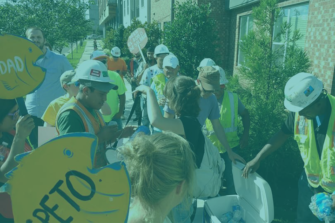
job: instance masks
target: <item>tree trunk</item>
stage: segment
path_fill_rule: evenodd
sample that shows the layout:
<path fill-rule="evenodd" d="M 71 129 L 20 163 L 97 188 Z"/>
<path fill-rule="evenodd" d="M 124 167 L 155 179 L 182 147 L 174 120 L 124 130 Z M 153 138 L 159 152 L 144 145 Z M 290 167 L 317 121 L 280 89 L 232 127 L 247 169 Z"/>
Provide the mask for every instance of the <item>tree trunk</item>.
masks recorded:
<path fill-rule="evenodd" d="M 78 54 L 78 41 L 76 41 L 76 51 Z"/>
<path fill-rule="evenodd" d="M 73 43 L 71 43 L 71 48 L 72 58 L 73 60 Z"/>

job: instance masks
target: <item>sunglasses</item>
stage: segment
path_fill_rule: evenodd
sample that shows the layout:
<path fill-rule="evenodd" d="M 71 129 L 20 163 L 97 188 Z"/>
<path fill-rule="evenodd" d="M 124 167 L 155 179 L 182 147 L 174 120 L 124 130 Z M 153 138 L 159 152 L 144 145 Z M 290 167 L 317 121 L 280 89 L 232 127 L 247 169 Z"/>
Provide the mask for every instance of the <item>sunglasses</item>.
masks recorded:
<path fill-rule="evenodd" d="M 18 109 L 12 113 L 7 113 L 9 114 L 7 115 L 12 117 L 12 120 L 14 120 L 18 118 L 19 116 L 19 109 Z"/>

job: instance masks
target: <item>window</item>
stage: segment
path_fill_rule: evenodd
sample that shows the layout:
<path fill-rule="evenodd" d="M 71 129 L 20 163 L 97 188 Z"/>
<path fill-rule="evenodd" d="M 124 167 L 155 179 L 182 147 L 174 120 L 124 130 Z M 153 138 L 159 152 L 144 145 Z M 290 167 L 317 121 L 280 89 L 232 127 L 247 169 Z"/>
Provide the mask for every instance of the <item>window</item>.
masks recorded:
<path fill-rule="evenodd" d="M 286 55 L 287 41 L 292 38 L 293 34 L 298 29 L 302 37 L 294 43 L 303 50 L 305 43 L 305 39 L 307 27 L 309 4 L 304 4 L 302 5 L 298 5 L 287 7 L 281 9 L 280 15 L 275 24 L 273 34 L 274 39 L 272 47 L 273 50 L 278 50 L 283 56 L 278 60 L 279 64 L 283 62 Z M 290 29 L 283 35 L 278 35 L 281 29 L 281 27 L 286 21 L 290 25 Z"/>
<path fill-rule="evenodd" d="M 144 7 L 144 0 L 141 0 L 141 7 Z"/>
<path fill-rule="evenodd" d="M 242 40 L 243 37 L 248 34 L 249 31 L 252 30 L 253 24 L 253 20 L 251 14 L 249 15 L 242 16 L 240 17 L 239 32 L 239 45 L 241 44 Z M 238 53 L 238 65 L 240 66 L 243 61 L 244 63 L 244 56 L 239 46 Z"/>
<path fill-rule="evenodd" d="M 158 29 L 161 30 L 161 23 L 158 23 Z"/>
<path fill-rule="evenodd" d="M 124 1 L 123 4 L 124 13 L 122 14 L 126 15 L 126 1 Z"/>
<path fill-rule="evenodd" d="M 129 11 L 130 5 L 129 0 L 127 0 L 127 15 L 129 15 Z"/>

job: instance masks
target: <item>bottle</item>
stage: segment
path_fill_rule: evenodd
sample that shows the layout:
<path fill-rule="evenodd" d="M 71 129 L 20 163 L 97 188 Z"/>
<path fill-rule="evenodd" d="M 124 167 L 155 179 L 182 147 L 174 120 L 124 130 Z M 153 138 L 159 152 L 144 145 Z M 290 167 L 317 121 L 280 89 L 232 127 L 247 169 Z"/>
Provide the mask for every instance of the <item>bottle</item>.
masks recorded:
<path fill-rule="evenodd" d="M 242 217 L 242 213 L 243 215 L 240 205 L 236 204 L 235 203 L 232 207 L 233 213 L 233 219 L 238 222 Z"/>
<path fill-rule="evenodd" d="M 144 133 L 146 135 L 150 135 L 150 129 L 148 127 L 144 126 L 139 126 L 137 129 L 129 139 L 129 141 L 131 141 L 135 138 L 137 134 L 142 133 Z"/>
<path fill-rule="evenodd" d="M 221 216 L 219 219 L 221 223 L 228 223 L 233 217 L 233 213 L 232 212 L 229 212 L 225 213 L 222 215 Z"/>

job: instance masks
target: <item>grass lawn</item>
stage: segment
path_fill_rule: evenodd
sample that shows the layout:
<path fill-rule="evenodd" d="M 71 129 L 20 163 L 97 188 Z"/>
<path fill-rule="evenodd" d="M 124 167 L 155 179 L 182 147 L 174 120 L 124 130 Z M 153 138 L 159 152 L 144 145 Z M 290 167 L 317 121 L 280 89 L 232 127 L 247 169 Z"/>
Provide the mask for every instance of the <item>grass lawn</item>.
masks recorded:
<path fill-rule="evenodd" d="M 87 41 L 84 41 L 83 46 L 80 47 L 78 44 L 78 53 L 76 48 L 75 50 L 74 48 L 73 53 L 73 60 L 72 57 L 72 53 L 68 54 L 67 57 L 67 58 L 71 64 L 73 68 L 76 68 L 78 63 L 79 63 L 80 60 L 85 49 L 85 48 Z"/>

